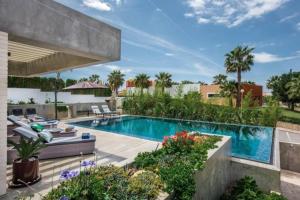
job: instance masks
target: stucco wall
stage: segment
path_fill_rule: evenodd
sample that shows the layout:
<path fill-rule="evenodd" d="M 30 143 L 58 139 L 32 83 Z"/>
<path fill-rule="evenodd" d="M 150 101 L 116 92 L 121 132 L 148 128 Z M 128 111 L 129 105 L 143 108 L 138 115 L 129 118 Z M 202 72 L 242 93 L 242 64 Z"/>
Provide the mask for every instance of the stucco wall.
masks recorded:
<path fill-rule="evenodd" d="M 7 99 L 13 101 L 13 103 L 17 103 L 20 101 L 28 102 L 30 98 L 34 98 L 34 101 L 39 104 L 44 104 L 47 99 L 50 99 L 53 103 L 54 101 L 54 92 L 41 92 L 40 89 L 17 88 L 16 88 L 8 88 L 8 95 Z M 80 95 L 72 94 L 69 92 L 59 92 L 58 95 L 58 101 L 61 101 L 65 103 L 85 103 L 87 102 L 104 103 L 107 97 L 96 97 L 93 95 Z"/>
<path fill-rule="evenodd" d="M 231 143 L 231 139 L 228 137 L 223 137 L 222 141 L 217 144 L 219 148 L 208 151 L 208 159 L 203 170 L 198 172 L 195 177 L 196 183 L 196 192 L 193 200 L 203 199 L 208 200 L 218 200 L 225 191 L 230 181 L 230 173 L 228 173 L 230 170 L 230 161 Z"/>
<path fill-rule="evenodd" d="M 7 142 L 6 137 L 7 133 L 6 118 L 7 102 L 6 104 L 7 96 L 7 75 L 8 69 L 7 65 L 8 39 L 8 34 L 0 31 L 0 103 L 0 138 L 1 136 L 0 143 L 0 192 L 0 196 L 6 193 L 6 150 Z"/>

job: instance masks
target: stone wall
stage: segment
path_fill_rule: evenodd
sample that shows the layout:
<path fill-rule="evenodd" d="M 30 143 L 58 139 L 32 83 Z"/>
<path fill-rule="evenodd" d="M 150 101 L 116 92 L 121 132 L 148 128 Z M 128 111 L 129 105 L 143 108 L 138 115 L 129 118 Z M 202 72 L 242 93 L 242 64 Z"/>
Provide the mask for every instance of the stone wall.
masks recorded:
<path fill-rule="evenodd" d="M 0 181 L 0 196 L 5 194 L 6 192 L 6 149 L 7 143 L 6 136 L 7 132 L 6 119 L 7 102 L 6 104 L 7 98 L 7 87 L 8 57 L 8 34 L 0 31 L 0 102 L 1 100 L 0 107 L 0 137 L 3 139 L 0 139 Z"/>
<path fill-rule="evenodd" d="M 300 173 L 300 143 L 296 144 L 297 143 L 280 142 L 280 159 L 281 169 L 289 170 L 292 171 Z"/>

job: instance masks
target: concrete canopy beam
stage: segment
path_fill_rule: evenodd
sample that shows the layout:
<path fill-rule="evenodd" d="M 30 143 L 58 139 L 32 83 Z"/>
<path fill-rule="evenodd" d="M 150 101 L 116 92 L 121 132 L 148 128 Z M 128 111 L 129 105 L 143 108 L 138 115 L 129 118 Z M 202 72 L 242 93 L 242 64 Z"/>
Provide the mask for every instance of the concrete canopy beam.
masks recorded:
<path fill-rule="evenodd" d="M 73 64 L 72 68 L 84 66 L 97 62 L 101 63 L 106 62 L 115 61 L 120 59 L 121 37 L 121 32 L 120 30 L 65 6 L 52 0 L 0 0 L 0 31 L 7 32 L 9 40 L 15 42 L 30 45 L 64 53 L 64 55 L 77 56 L 77 60 L 80 58 L 85 58 L 86 63 L 78 62 L 78 64 L 73 62 L 68 64 L 64 63 L 54 62 L 62 71 L 65 65 L 67 69 Z M 45 68 L 40 66 L 39 73 L 53 72 L 49 68 Z M 29 75 L 36 75 L 30 73 L 36 70 L 26 69 Z"/>

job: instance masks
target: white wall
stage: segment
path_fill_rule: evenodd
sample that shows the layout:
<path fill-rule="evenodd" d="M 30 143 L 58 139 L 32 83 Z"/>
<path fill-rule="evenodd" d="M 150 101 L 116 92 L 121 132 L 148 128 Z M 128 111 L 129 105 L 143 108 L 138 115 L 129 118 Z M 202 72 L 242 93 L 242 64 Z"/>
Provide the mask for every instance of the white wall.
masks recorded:
<path fill-rule="evenodd" d="M 189 92 L 200 92 L 200 84 L 184 84 L 180 85 L 171 85 L 173 86 L 169 88 L 165 88 L 165 92 L 169 93 L 172 96 L 176 96 L 178 93 L 179 87 L 182 87 L 182 95 L 184 95 L 188 93 Z M 132 94 L 136 92 L 140 92 L 140 88 L 131 87 L 126 89 L 128 94 Z M 148 89 L 144 89 L 144 92 L 148 92 L 147 91 L 152 95 L 155 89 L 154 87 L 149 87 Z"/>
<path fill-rule="evenodd" d="M 34 98 L 34 101 L 39 104 L 45 104 L 45 101 L 50 98 L 51 101 L 54 101 L 54 92 L 41 92 L 40 89 L 36 89 L 18 88 L 9 88 L 7 89 L 8 93 L 7 99 L 13 102 L 14 103 L 18 103 L 19 101 L 23 101 L 28 102 L 30 98 Z M 61 101 L 65 103 L 89 103 L 98 102 L 96 103 L 105 102 L 106 97 L 96 97 L 93 95 L 77 95 L 72 94 L 69 92 L 59 92 L 58 95 L 58 101 Z"/>
<path fill-rule="evenodd" d="M 1 136 L 0 143 L 0 196 L 5 194 L 6 192 L 6 170 L 7 148 L 7 138 L 6 140 L 7 134 L 7 102 L 6 104 L 7 96 L 7 84 L 8 62 L 8 56 L 7 58 L 8 50 L 8 34 L 0 31 L 0 138 Z"/>

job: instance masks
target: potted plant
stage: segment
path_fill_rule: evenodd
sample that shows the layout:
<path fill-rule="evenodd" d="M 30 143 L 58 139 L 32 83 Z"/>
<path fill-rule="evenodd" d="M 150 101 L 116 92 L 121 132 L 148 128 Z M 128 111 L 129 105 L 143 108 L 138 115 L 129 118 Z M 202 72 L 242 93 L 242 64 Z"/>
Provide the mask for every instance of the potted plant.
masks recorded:
<path fill-rule="evenodd" d="M 43 138 L 38 138 L 37 140 L 29 139 L 24 139 L 22 136 L 19 143 L 17 143 L 13 141 L 8 141 L 8 143 L 14 147 L 16 149 L 18 157 L 13 163 L 13 171 L 12 173 L 13 175 L 11 187 L 19 187 L 24 186 L 27 184 L 29 185 L 38 182 L 41 178 L 41 177 L 39 173 L 39 164 L 38 155 L 40 150 L 45 146 L 43 142 Z"/>

